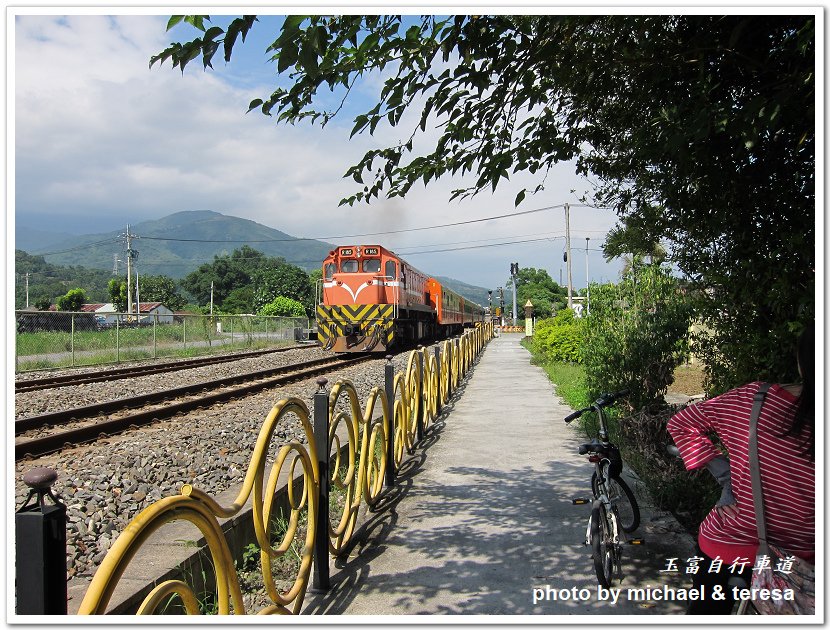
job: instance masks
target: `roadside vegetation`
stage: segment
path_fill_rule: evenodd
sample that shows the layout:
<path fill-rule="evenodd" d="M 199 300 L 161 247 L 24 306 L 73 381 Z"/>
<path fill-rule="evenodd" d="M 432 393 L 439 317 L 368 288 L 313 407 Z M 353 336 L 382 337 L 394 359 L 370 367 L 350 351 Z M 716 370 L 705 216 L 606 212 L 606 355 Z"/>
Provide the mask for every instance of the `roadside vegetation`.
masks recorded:
<path fill-rule="evenodd" d="M 101 365 L 164 357 L 185 358 L 233 350 L 255 350 L 263 348 L 294 344 L 292 332 L 297 323 L 277 317 L 189 316 L 184 323 L 164 324 L 135 327 L 108 328 L 89 331 L 77 330 L 73 332 L 55 331 L 25 332 L 16 334 L 16 372 L 61 368 L 65 367 Z M 283 340 L 286 330 L 292 338 Z M 217 323 L 221 323 L 221 332 L 218 331 Z"/>
<path fill-rule="evenodd" d="M 592 285 L 590 314 L 578 319 L 567 309 L 537 323 L 533 338 L 524 342 L 533 355 L 533 361 L 545 370 L 560 397 L 573 408 L 584 408 L 603 393 L 628 388 L 631 392 L 625 403 L 611 410 L 609 421 L 611 440 L 619 445 L 627 463 L 643 482 L 658 507 L 672 511 L 689 531 L 694 531 L 717 497 L 716 483 L 705 474 L 687 472 L 680 461 L 665 452 L 670 439 L 666 431 L 666 422 L 680 407 L 666 402 L 667 393 L 679 393 L 688 396 L 704 393 L 704 371 L 700 365 L 690 366 L 689 330 L 693 319 L 694 303 L 679 281 L 660 263 L 634 259 L 618 284 Z M 597 436 L 597 419 L 594 414 L 586 414 L 579 420 L 587 436 Z"/>

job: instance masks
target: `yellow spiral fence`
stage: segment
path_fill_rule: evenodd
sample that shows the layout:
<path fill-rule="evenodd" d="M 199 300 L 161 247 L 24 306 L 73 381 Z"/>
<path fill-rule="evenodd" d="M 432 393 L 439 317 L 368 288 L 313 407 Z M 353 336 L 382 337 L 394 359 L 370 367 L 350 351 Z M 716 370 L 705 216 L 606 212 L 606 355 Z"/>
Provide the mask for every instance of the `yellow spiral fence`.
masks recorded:
<path fill-rule="evenodd" d="M 438 354 L 422 349 L 411 352 L 405 371 L 393 375 L 390 363 L 385 386 L 373 388 L 362 409 L 355 385 L 346 379 L 336 382 L 326 398 L 322 392 L 322 421 L 327 423 L 327 444 L 317 444 L 308 406 L 297 398 L 283 399 L 272 408 L 260 430 L 241 489 L 232 505 L 222 506 L 210 496 L 189 484 L 183 486 L 179 495 L 163 498 L 144 509 L 124 528 L 97 571 L 81 603 L 79 614 L 104 614 L 128 564 L 152 535 L 169 523 L 183 520 L 194 524 L 203 537 L 213 566 L 215 590 L 215 609 L 218 614 L 246 614 L 235 564 L 219 520 L 239 514 L 249 499 L 265 588 L 272 603 L 258 614 L 299 614 L 310 579 L 318 532 L 328 532 L 328 553 L 342 557 L 353 538 L 361 505 L 375 506 L 406 455 L 414 451 L 485 345 L 493 336 L 493 325 L 486 322 L 456 339 L 440 343 Z M 149 593 L 138 607 L 138 614 L 154 614 L 175 598 L 187 615 L 204 612 L 192 587 L 181 579 L 163 581 Z M 281 422 L 299 422 L 306 443 L 292 442 L 279 447 L 265 479 L 267 462 L 275 430 Z M 273 576 L 275 563 L 288 553 L 298 553 L 299 561 L 289 586 L 280 591 Z M 282 492 L 288 505 L 287 519 L 278 514 L 275 499 Z M 318 562 L 314 572 L 328 572 L 328 562 Z M 324 506 L 319 501 L 333 489 L 333 498 Z M 328 474 L 321 479 L 322 465 Z"/>
<path fill-rule="evenodd" d="M 232 506 L 222 507 L 209 496 L 188 484 L 183 486 L 180 495 L 164 498 L 147 507 L 130 522 L 115 542 L 96 573 L 80 606 L 79 614 L 103 614 L 126 566 L 149 537 L 168 522 L 186 520 L 194 524 L 205 538 L 215 572 L 218 614 L 245 614 L 234 563 L 218 519 L 237 515 L 251 496 L 254 528 L 260 549 L 264 582 L 273 604 L 260 613 L 298 613 L 306 590 L 311 566 L 319 489 L 316 452 L 307 405 L 298 399 L 284 399 L 273 407 L 260 431 L 242 487 Z M 278 592 L 274 583 L 271 566 L 273 560 L 286 554 L 299 530 L 301 511 L 306 514 L 307 523 L 301 562 L 292 587 L 285 593 Z M 276 426 L 289 415 L 294 415 L 301 422 L 308 444 L 291 443 L 282 446 L 271 469 L 265 494 L 263 492 L 266 457 Z M 290 456 L 287 492 L 291 511 L 288 527 L 279 544 L 272 547 L 272 510 L 278 479 Z M 188 614 L 194 614 L 195 595 L 190 587 L 180 581 L 168 581 L 159 585 L 146 597 L 138 612 L 151 615 L 161 602 L 174 593 L 180 596 Z M 301 472 L 301 491 L 296 489 L 296 472 Z"/>

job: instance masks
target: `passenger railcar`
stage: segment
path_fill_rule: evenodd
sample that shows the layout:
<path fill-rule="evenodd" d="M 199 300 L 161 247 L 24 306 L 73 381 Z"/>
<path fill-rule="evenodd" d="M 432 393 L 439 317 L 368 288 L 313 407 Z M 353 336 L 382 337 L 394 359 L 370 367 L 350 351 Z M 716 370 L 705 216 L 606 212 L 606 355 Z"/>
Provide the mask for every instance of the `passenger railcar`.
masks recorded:
<path fill-rule="evenodd" d="M 435 279 L 413 267 L 393 252 L 378 245 L 339 246 L 323 261 L 322 296 L 316 312 L 318 336 L 323 346 L 336 352 L 384 352 L 392 348 L 446 338 L 484 320 L 484 309 L 443 286 Z"/>

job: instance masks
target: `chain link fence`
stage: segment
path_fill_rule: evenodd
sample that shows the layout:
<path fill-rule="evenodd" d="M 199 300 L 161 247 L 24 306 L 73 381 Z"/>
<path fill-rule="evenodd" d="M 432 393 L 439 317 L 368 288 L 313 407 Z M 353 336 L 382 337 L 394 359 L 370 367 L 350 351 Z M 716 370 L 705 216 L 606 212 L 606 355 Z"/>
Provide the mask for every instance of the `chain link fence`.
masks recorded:
<path fill-rule="evenodd" d="M 220 351 L 254 349 L 277 345 L 289 345 L 299 341 L 317 340 L 311 333 L 308 318 L 238 315 L 142 314 L 139 318 L 135 314 L 115 313 L 98 314 L 81 312 L 16 311 L 16 372 L 116 363 L 165 357 L 188 357 Z"/>

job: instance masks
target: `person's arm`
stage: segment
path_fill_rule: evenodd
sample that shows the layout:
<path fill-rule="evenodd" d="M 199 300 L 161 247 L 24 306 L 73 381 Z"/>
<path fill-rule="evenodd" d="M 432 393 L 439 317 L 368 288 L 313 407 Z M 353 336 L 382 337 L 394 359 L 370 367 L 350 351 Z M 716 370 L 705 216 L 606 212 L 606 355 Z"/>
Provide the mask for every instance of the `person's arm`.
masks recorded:
<path fill-rule="evenodd" d="M 724 508 L 728 506 L 735 505 L 737 502 L 732 493 L 731 476 L 730 464 L 727 458 L 719 454 L 707 462 L 706 467 L 722 488 L 721 496 L 715 505 L 716 508 Z"/>
<path fill-rule="evenodd" d="M 687 407 L 673 416 L 668 422 L 667 429 L 679 451 L 687 470 L 693 470 L 703 467 L 711 460 L 721 454 L 707 435 L 716 430 L 710 418 L 711 414 L 711 401 L 705 401 Z"/>

